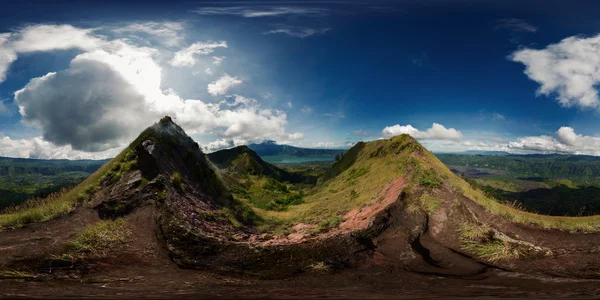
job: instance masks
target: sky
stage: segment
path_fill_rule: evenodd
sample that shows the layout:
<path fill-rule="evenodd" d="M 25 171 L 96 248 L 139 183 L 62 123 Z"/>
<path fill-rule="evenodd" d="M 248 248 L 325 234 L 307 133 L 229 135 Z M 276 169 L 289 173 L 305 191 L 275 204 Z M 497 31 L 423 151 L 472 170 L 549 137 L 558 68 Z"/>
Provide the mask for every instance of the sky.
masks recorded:
<path fill-rule="evenodd" d="M 347 148 L 359 141 L 367 141 L 409 133 L 433 152 L 459 152 L 469 150 L 507 151 L 513 153 L 554 153 L 600 155 L 600 100 L 597 95 L 600 81 L 600 1 L 425 0 L 419 1 L 331 1 L 287 0 L 279 1 L 9 1 L 0 2 L 0 156 L 34 158 L 101 159 L 115 156 L 144 129 L 168 114 L 207 152 L 272 139 L 279 143 L 314 148 Z"/>

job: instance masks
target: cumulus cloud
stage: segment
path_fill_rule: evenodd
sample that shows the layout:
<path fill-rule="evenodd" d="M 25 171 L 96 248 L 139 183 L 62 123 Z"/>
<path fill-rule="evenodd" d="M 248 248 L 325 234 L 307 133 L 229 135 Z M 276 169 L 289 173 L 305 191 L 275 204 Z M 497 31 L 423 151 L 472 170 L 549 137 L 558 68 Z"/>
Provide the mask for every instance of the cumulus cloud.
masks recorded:
<path fill-rule="evenodd" d="M 225 74 L 214 82 L 208 84 L 207 89 L 210 94 L 214 96 L 221 95 L 225 94 L 231 88 L 241 84 L 242 80 L 237 77 L 232 77 L 227 74 Z"/>
<path fill-rule="evenodd" d="M 207 55 L 214 52 L 217 48 L 228 48 L 226 41 L 208 41 L 206 42 L 200 42 L 194 43 L 188 47 L 176 52 L 173 58 L 171 59 L 170 64 L 176 67 L 187 67 L 195 65 L 196 61 L 196 56 L 203 55 Z"/>
<path fill-rule="evenodd" d="M 235 145 L 234 141 L 233 140 L 223 139 L 217 139 L 217 140 L 210 142 L 203 147 L 203 150 L 208 153 L 214 152 L 220 150 L 234 147 Z"/>
<path fill-rule="evenodd" d="M 286 28 L 280 28 L 267 31 L 262 34 L 268 35 L 273 34 L 283 34 L 294 37 L 301 38 L 301 39 L 315 35 L 321 35 L 326 33 L 331 28 L 317 28 L 315 29 L 311 28 L 290 27 Z"/>
<path fill-rule="evenodd" d="M 311 7 L 278 6 L 262 7 L 240 6 L 233 6 L 229 7 L 202 7 L 191 11 L 201 15 L 231 15 L 240 16 L 248 18 L 266 17 L 270 17 L 290 15 L 323 15 L 327 13 L 328 9 Z"/>
<path fill-rule="evenodd" d="M 287 115 L 281 111 L 262 107 L 256 100 L 237 95 L 218 103 L 208 103 L 195 99 L 183 99 L 172 89 L 161 89 L 161 68 L 152 58 L 159 52 L 155 49 L 130 45 L 126 40 L 106 40 L 93 36 L 92 30 L 84 30 L 90 37 L 81 39 L 83 44 L 75 47 L 82 49 L 95 45 L 96 47 L 76 56 L 67 69 L 50 73 L 32 80 L 24 87 L 15 93 L 15 101 L 25 124 L 39 128 L 44 135 L 36 140 L 16 141 L 4 136 L 4 152 L 9 156 L 57 158 L 75 158 L 98 157 L 105 153 L 113 153 L 122 148 L 142 130 L 164 115 L 171 115 L 189 134 L 203 134 L 209 132 L 216 136 L 238 142 L 271 139 L 303 138 L 302 133 L 288 133 L 285 128 L 287 124 Z M 31 46 L 32 49 L 62 49 L 59 44 L 52 46 Z M 227 90 L 227 84 L 217 84 L 214 91 Z M 70 32 L 72 27 L 58 26 Z M 22 150 L 5 150 L 11 147 Z M 39 149 L 50 149 L 40 153 Z"/>
<path fill-rule="evenodd" d="M 210 69 L 212 68 L 206 68 L 204 72 L 209 75 L 212 75 L 213 73 L 214 72 Z"/>
<path fill-rule="evenodd" d="M 448 139 L 452 140 L 464 138 L 461 132 L 453 128 L 447 128 L 437 123 L 433 123 L 432 127 L 424 131 L 419 130 L 410 125 L 402 126 L 398 124 L 391 126 L 385 127 L 382 131 L 382 135 L 386 138 L 402 134 L 408 134 L 417 139 L 426 139 L 443 140 Z"/>
<path fill-rule="evenodd" d="M 99 151 L 115 147 L 121 144 L 120 137 L 133 135 L 138 132 L 141 126 L 148 125 L 144 96 L 138 92 L 121 74 L 105 62 L 83 56 L 79 56 L 72 61 L 69 69 L 55 73 L 50 73 L 42 77 L 32 79 L 28 85 L 15 93 L 15 99 L 20 108 L 24 122 L 42 128 L 44 139 L 59 145 L 65 145 L 70 144 L 75 150 L 94 151 Z"/>
<path fill-rule="evenodd" d="M 525 48 L 515 52 L 509 57 L 513 61 L 523 63 L 526 67 L 525 74 L 531 79 L 540 84 L 537 94 L 547 96 L 555 94 L 559 103 L 564 107 L 597 108 L 600 103 L 596 87 L 600 82 L 600 35 L 592 37 L 571 37 L 564 39 L 558 43 L 549 45 L 545 48 L 540 50 Z"/>
<path fill-rule="evenodd" d="M 184 38 L 182 32 L 184 28 L 182 23 L 176 22 L 145 22 L 141 23 L 133 23 L 113 30 L 114 32 L 119 33 L 142 33 L 160 38 L 161 42 L 168 46 L 179 46 L 183 42 Z"/>
<path fill-rule="evenodd" d="M 557 152 L 562 153 L 595 155 L 600 155 L 600 137 L 590 136 L 585 136 L 581 134 L 576 134 L 573 128 L 569 127 L 561 127 L 556 133 L 556 137 L 546 136 L 547 135 L 522 137 L 513 142 L 509 142 L 509 147 L 513 149 L 526 150 L 532 151 L 553 153 Z"/>
<path fill-rule="evenodd" d="M 6 136 L 0 139 L 0 156 L 9 157 L 47 159 L 101 159 L 110 158 L 116 156 L 121 149 L 117 148 L 102 152 L 95 152 L 93 153 L 73 150 L 69 145 L 65 146 L 57 146 L 45 140 L 41 137 L 37 137 L 29 139 L 12 139 Z"/>

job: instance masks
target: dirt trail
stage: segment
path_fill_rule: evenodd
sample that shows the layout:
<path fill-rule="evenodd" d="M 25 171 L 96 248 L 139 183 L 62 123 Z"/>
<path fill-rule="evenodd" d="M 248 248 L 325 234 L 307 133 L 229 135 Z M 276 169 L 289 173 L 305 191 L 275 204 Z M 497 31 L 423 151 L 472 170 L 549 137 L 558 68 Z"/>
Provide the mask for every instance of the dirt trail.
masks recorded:
<path fill-rule="evenodd" d="M 43 223 L 26 225 L 26 227 L 0 232 L 0 268 L 17 259 L 34 259 L 59 248 L 67 241 L 71 239 L 83 228 L 100 220 L 96 211 L 92 209 L 80 207 L 70 214 Z"/>

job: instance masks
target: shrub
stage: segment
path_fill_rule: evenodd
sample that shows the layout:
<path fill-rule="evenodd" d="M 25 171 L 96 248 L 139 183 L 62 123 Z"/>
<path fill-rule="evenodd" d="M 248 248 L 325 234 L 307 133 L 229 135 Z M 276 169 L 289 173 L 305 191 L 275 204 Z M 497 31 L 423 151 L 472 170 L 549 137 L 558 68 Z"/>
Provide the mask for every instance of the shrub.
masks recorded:
<path fill-rule="evenodd" d="M 176 172 L 172 175 L 171 180 L 171 182 L 173 186 L 177 189 L 181 191 L 183 190 L 183 185 L 181 177 L 179 173 L 177 172 Z"/>

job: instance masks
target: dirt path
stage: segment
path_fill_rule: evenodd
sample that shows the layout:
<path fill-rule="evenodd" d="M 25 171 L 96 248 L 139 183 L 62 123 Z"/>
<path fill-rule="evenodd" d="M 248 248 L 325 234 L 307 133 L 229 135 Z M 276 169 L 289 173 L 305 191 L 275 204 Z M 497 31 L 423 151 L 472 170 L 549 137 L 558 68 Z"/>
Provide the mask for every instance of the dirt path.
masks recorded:
<path fill-rule="evenodd" d="M 145 297 L 150 298 L 341 298 L 383 298 L 408 299 L 437 297 L 446 299 L 471 297 L 480 299 L 501 297 L 524 298 L 587 298 L 600 296 L 599 281 L 558 279 L 549 277 L 536 277 L 513 273 L 495 272 L 483 278 L 454 278 L 422 275 L 405 271 L 373 268 L 329 274 L 323 273 L 311 273 L 278 280 L 258 280 L 250 278 L 222 276 L 201 271 L 184 270 L 167 268 L 161 269 L 141 269 L 136 278 L 123 276 L 135 269 L 125 270 L 121 278 L 98 275 L 78 281 L 26 282 L 14 282 L 0 281 L 1 290 L 0 295 L 4 297 L 39 297 L 131 298 Z"/>

